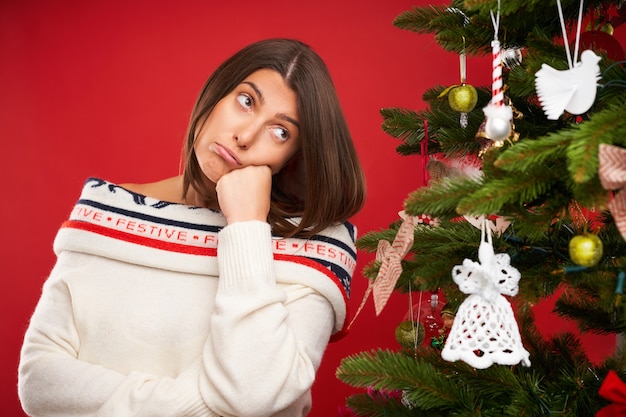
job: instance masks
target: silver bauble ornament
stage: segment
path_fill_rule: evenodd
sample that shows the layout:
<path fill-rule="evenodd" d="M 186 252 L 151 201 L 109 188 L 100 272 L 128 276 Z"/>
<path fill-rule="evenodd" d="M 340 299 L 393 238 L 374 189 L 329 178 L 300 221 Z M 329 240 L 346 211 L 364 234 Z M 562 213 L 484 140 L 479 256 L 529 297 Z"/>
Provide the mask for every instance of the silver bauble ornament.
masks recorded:
<path fill-rule="evenodd" d="M 512 128 L 511 125 L 513 115 L 512 112 L 512 107 L 507 105 L 499 105 L 490 103 L 482 109 L 486 117 L 485 128 L 485 133 L 486 137 L 496 143 L 500 143 L 501 147 L 502 142 L 508 138 L 511 133 Z"/>
<path fill-rule="evenodd" d="M 511 124 L 510 120 L 500 118 L 492 117 L 488 117 L 486 121 L 485 128 L 485 132 L 488 138 L 492 139 L 494 141 L 503 141 L 508 138 L 511 132 Z"/>
<path fill-rule="evenodd" d="M 501 51 L 501 60 L 503 64 L 506 68 L 511 69 L 521 64 L 523 59 L 521 48 L 509 48 Z"/>

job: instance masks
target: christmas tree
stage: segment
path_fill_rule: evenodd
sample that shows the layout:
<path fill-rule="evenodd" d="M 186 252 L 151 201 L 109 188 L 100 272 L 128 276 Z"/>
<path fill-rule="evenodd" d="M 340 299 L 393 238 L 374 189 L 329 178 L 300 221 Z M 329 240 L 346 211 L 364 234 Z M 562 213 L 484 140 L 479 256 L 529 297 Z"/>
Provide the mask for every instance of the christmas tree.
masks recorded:
<path fill-rule="evenodd" d="M 385 229 L 366 233 L 357 241 L 358 248 L 378 255 L 363 271 L 373 291 L 377 310 L 383 308 L 391 289 L 409 294 L 420 303 L 395 330 L 400 346 L 397 351 L 383 350 L 359 353 L 343 359 L 336 376 L 347 384 L 367 390 L 346 399 L 348 408 L 356 416 L 570 416 L 621 415 L 609 392 L 626 380 L 626 352 L 618 344 L 612 356 L 593 364 L 582 347 L 579 333 L 563 332 L 547 337 L 537 331 L 532 306 L 556 294 L 555 313 L 576 323 L 581 332 L 621 335 L 626 328 L 626 311 L 622 297 L 626 266 L 626 198 L 620 190 L 626 183 L 626 72 L 623 49 L 611 34 L 611 27 L 622 23 L 626 15 L 624 1 L 589 1 L 467 0 L 444 6 L 416 7 L 397 16 L 393 24 L 402 30 L 434 34 L 437 45 L 459 56 L 461 79 L 457 86 L 434 86 L 422 94 L 428 109 L 383 108 L 383 130 L 402 142 L 397 148 L 399 155 L 420 155 L 428 160 L 429 183 L 408 195 L 402 217 Z M 472 87 L 464 78 L 465 57 L 493 56 L 492 85 Z M 439 317 L 454 318 L 451 330 Z"/>

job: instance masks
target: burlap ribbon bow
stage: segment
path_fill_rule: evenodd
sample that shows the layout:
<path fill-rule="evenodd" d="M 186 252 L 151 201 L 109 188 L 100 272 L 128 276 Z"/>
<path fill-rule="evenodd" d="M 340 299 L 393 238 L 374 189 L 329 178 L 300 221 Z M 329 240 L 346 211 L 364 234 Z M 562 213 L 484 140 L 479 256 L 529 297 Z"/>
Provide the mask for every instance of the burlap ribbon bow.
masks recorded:
<path fill-rule="evenodd" d="M 390 243 L 386 240 L 380 240 L 377 247 L 376 260 L 380 262 L 380 267 L 375 279 L 370 282 L 362 301 L 350 325 L 354 322 L 364 306 L 370 293 L 373 293 L 376 315 L 380 314 L 388 301 L 394 289 L 402 270 L 401 262 L 407 254 L 412 246 L 414 239 L 414 229 L 417 217 L 406 215 L 403 211 L 398 214 L 404 219 L 392 243 Z"/>
<path fill-rule="evenodd" d="M 626 416 L 626 385 L 613 370 L 610 370 L 602 384 L 599 391 L 599 395 L 613 403 L 601 409 L 596 413 L 596 417 L 609 417 Z"/>
<path fill-rule="evenodd" d="M 386 304 L 394 289 L 402 270 L 401 262 L 407 254 L 413 244 L 414 238 L 415 217 L 405 215 L 401 225 L 392 244 L 385 240 L 379 240 L 377 249 L 376 260 L 382 262 L 376 278 L 371 285 L 376 313 L 378 316 Z"/>
<path fill-rule="evenodd" d="M 623 238 L 626 240 L 626 193 L 623 188 L 626 186 L 626 149 L 612 145 L 602 144 L 599 147 L 599 169 L 598 173 L 603 188 L 610 190 L 615 190 L 614 196 L 610 202 L 608 207 Z"/>

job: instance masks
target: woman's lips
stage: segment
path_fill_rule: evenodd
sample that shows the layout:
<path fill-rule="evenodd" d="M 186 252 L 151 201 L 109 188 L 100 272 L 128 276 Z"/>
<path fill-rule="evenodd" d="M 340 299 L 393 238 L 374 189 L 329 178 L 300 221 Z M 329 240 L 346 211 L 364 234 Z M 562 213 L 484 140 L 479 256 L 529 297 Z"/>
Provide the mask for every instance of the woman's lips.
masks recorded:
<path fill-rule="evenodd" d="M 216 142 L 214 142 L 209 146 L 209 150 L 217 154 L 224 159 L 227 164 L 233 167 L 241 167 L 241 162 L 237 156 L 229 149 Z"/>

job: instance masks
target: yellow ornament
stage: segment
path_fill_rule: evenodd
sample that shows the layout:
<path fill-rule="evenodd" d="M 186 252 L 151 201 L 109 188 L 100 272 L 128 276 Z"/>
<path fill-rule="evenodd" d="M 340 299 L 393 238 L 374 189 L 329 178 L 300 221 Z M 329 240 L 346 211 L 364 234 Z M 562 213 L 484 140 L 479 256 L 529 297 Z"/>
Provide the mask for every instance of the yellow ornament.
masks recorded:
<path fill-rule="evenodd" d="M 607 33 L 612 36 L 614 33 L 614 29 L 613 25 L 609 22 L 606 22 L 600 29 L 601 31 Z"/>
<path fill-rule="evenodd" d="M 422 343 L 425 337 L 425 329 L 423 324 L 418 322 L 414 322 L 410 320 L 407 320 L 400 323 L 397 327 L 395 331 L 395 337 L 398 342 L 402 347 L 407 348 L 414 348 Z"/>
<path fill-rule="evenodd" d="M 475 107 L 477 103 L 478 97 L 476 89 L 472 85 L 463 83 L 463 84 L 450 87 L 447 91 L 449 106 L 455 111 L 463 113 L 471 112 Z"/>
<path fill-rule="evenodd" d="M 597 265 L 603 254 L 603 246 L 602 242 L 598 236 L 592 233 L 586 233 L 573 237 L 569 243 L 569 254 L 571 259 L 575 264 L 586 267 L 592 267 Z"/>

